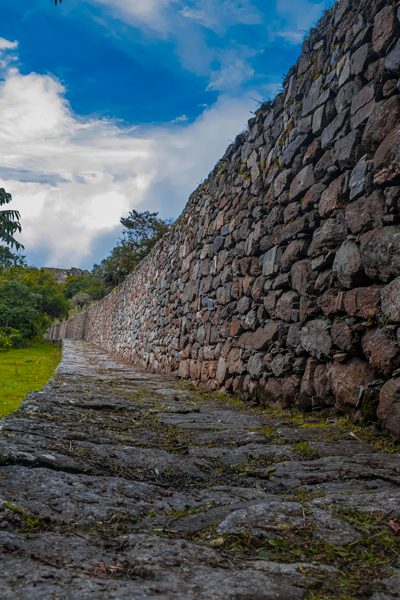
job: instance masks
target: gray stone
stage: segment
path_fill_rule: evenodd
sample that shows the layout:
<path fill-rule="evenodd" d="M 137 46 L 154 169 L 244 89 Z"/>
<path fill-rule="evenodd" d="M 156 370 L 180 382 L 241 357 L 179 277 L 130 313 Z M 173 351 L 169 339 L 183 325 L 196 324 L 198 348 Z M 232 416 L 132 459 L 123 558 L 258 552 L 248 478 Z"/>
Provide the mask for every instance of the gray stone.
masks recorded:
<path fill-rule="evenodd" d="M 326 250 L 334 249 L 343 242 L 347 234 L 347 228 L 343 214 L 339 212 L 335 217 L 326 220 L 320 227 L 315 230 L 311 244 L 308 253 L 309 256 L 314 256 L 321 253 Z"/>
<path fill-rule="evenodd" d="M 387 429 L 397 436 L 400 436 L 400 378 L 394 378 L 387 381 L 380 391 L 379 402 L 377 413 L 379 418 Z"/>
<path fill-rule="evenodd" d="M 320 359 L 323 357 L 329 357 L 332 349 L 332 339 L 329 332 L 331 324 L 330 321 L 319 319 L 311 321 L 301 329 L 300 336 L 300 342 L 302 347 L 315 358 Z"/>
<path fill-rule="evenodd" d="M 361 137 L 360 132 L 356 130 L 352 130 L 348 135 L 338 140 L 335 144 L 334 150 L 335 158 L 338 162 L 340 166 L 345 168 L 350 167 L 354 164 L 357 150 Z"/>
<path fill-rule="evenodd" d="M 392 50 L 390 51 L 385 60 L 385 65 L 386 69 L 393 71 L 397 71 L 400 67 L 400 40 L 398 40 L 396 44 Z"/>
<path fill-rule="evenodd" d="M 347 109 L 337 115 L 331 122 L 323 131 L 321 137 L 321 144 L 322 148 L 326 148 L 330 146 L 337 138 L 339 133 L 342 129 L 348 116 L 348 109 Z M 346 131 L 344 135 L 348 132 Z"/>
<path fill-rule="evenodd" d="M 282 253 L 279 247 L 275 245 L 275 247 L 268 251 L 262 258 L 262 263 L 263 275 L 268 276 L 272 275 L 276 270 L 279 264 L 280 258 L 281 260 Z"/>
<path fill-rule="evenodd" d="M 365 275 L 359 248 L 353 241 L 346 240 L 340 247 L 336 254 L 333 264 L 333 270 L 335 273 L 341 286 L 348 289 L 355 287 L 361 284 L 365 278 Z"/>
<path fill-rule="evenodd" d="M 290 187 L 290 198 L 293 200 L 299 197 L 313 185 L 315 181 L 314 171 L 312 165 L 308 165 L 302 169 L 302 170 L 294 179 Z"/>
<path fill-rule="evenodd" d="M 378 229 L 374 229 L 362 235 L 360 239 L 360 248 L 363 265 L 366 273 L 372 280 L 377 281 L 388 282 L 391 278 L 400 276 L 400 228 L 397 226 L 391 226 Z"/>
<path fill-rule="evenodd" d="M 362 73 L 371 54 L 371 48 L 370 44 L 364 44 L 351 55 L 350 64 L 351 71 L 352 75 L 358 75 Z"/>
<path fill-rule="evenodd" d="M 356 198 L 365 192 L 366 188 L 367 179 L 367 175 L 369 167 L 369 163 L 366 155 L 362 157 L 353 170 L 350 177 L 349 188 L 350 186 L 350 199 L 352 200 Z"/>
<path fill-rule="evenodd" d="M 304 135 L 300 135 L 295 138 L 287 147 L 282 153 L 281 162 L 282 166 L 290 166 L 294 158 L 302 146 L 306 145 L 309 136 L 305 134 Z"/>
<path fill-rule="evenodd" d="M 309 92 L 305 98 L 303 102 L 303 106 L 302 115 L 303 117 L 314 111 L 317 105 L 317 102 L 320 95 L 323 79 L 321 75 L 317 80 L 313 82 Z"/>

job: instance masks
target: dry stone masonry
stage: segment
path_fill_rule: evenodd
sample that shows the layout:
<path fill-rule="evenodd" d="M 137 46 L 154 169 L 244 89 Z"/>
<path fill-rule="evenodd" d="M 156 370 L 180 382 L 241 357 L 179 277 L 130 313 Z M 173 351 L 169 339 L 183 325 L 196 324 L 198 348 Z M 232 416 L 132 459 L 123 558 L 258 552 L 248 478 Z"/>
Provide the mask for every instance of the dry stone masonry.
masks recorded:
<path fill-rule="evenodd" d="M 286 406 L 294 403 L 305 410 L 328 406 L 360 414 L 375 411 L 388 430 L 400 436 L 400 61 L 400 5 L 394 0 L 341 0 L 326 14 L 304 42 L 302 54 L 284 81 L 284 92 L 273 101 L 262 104 L 245 132 L 238 136 L 203 184 L 194 192 L 171 233 L 163 239 L 122 287 L 78 316 L 52 328 L 51 337 L 83 338 L 151 371 L 177 374 L 215 389 L 220 387 L 264 404 Z"/>

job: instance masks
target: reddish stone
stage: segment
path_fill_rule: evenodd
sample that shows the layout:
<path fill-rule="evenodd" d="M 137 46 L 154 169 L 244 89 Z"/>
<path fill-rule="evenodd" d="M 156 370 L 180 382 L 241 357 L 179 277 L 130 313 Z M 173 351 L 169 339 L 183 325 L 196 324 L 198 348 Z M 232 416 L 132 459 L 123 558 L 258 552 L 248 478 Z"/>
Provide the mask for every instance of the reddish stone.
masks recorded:
<path fill-rule="evenodd" d="M 178 372 L 178 376 L 182 378 L 187 379 L 189 376 L 189 362 L 188 360 L 184 360 L 180 362 Z"/>
<path fill-rule="evenodd" d="M 242 358 L 242 351 L 237 348 L 233 348 L 229 353 L 226 359 L 226 366 L 230 375 L 235 373 L 240 374 L 244 372 L 244 364 Z"/>
<path fill-rule="evenodd" d="M 329 289 L 325 292 L 318 298 L 317 303 L 323 312 L 325 316 L 329 316 L 334 314 L 343 309 L 343 293 L 338 291 L 334 289 Z"/>
<path fill-rule="evenodd" d="M 390 375 L 400 364 L 400 350 L 396 341 L 390 334 L 394 332 L 386 328 L 384 329 L 373 329 L 368 331 L 362 338 L 362 349 L 371 366 L 384 376 Z"/>
<path fill-rule="evenodd" d="M 382 143 L 385 138 L 393 129 L 398 123 L 400 119 L 400 99 L 398 95 L 396 95 L 386 100 L 383 100 L 377 103 L 367 121 L 362 138 L 362 144 L 366 152 L 370 152 L 374 150 Z"/>
<path fill-rule="evenodd" d="M 252 340 L 253 332 L 249 331 L 248 331 L 244 333 L 239 337 L 238 344 L 240 348 L 251 348 L 252 346 Z"/>
<path fill-rule="evenodd" d="M 309 189 L 302 199 L 301 204 L 303 212 L 307 212 L 313 208 L 317 205 L 325 188 L 325 184 L 317 183 Z"/>
<path fill-rule="evenodd" d="M 294 262 L 298 261 L 305 256 L 307 245 L 305 241 L 301 240 L 295 240 L 290 242 L 283 255 L 281 261 L 281 265 L 283 269 L 290 267 Z"/>
<path fill-rule="evenodd" d="M 261 404 L 269 406 L 274 406 L 282 408 L 286 408 L 294 403 L 298 396 L 301 380 L 297 375 L 292 375 L 284 379 L 269 378 L 265 384 L 257 388 L 257 396 Z"/>
<path fill-rule="evenodd" d="M 353 234 L 358 234 L 368 229 L 382 225 L 382 221 L 384 214 L 384 198 L 381 192 L 376 191 L 370 196 L 364 196 L 354 201 L 346 208 L 345 215 L 346 222 L 348 227 Z"/>
<path fill-rule="evenodd" d="M 309 259 L 305 259 L 294 264 L 291 269 L 291 284 L 293 289 L 297 291 L 302 295 L 306 295 L 312 292 L 314 288 L 314 282 L 318 274 L 311 270 L 311 262 Z"/>
<path fill-rule="evenodd" d="M 370 366 L 365 362 L 357 358 L 354 358 L 346 363 L 342 363 L 335 361 L 330 364 L 328 371 L 328 377 L 335 400 L 337 409 L 342 410 L 349 406 L 355 407 L 358 402 L 361 388 L 365 386 L 374 379 L 374 373 Z"/>
<path fill-rule="evenodd" d="M 375 173 L 374 182 L 378 184 L 384 185 L 400 176 L 400 125 L 397 125 L 385 138 L 380 145 L 377 150 L 374 157 L 374 165 Z"/>
<path fill-rule="evenodd" d="M 391 41 L 395 35 L 398 29 L 398 23 L 395 10 L 393 6 L 386 6 L 374 17 L 374 24 L 372 36 L 372 43 L 374 51 L 377 55 L 383 55 L 387 49 Z"/>
<path fill-rule="evenodd" d="M 380 300 L 380 294 L 381 286 L 370 286 L 368 287 L 357 288 L 346 292 L 344 299 L 344 308 L 347 314 L 354 317 L 360 317 L 364 319 L 372 319 L 376 317 Z"/>
<path fill-rule="evenodd" d="M 383 423 L 385 427 L 395 435 L 400 436 L 400 378 L 388 380 L 382 388 L 380 392 L 377 414 L 379 418 Z"/>
<path fill-rule="evenodd" d="M 303 165 L 307 165 L 308 164 L 317 162 L 320 156 L 321 150 L 321 145 L 320 141 L 317 137 L 308 147 L 304 155 L 303 160 Z"/>
<path fill-rule="evenodd" d="M 344 197 L 348 189 L 348 175 L 345 173 L 334 180 L 322 194 L 319 204 L 319 213 L 322 218 L 329 215 L 335 210 L 341 206 L 343 197 Z"/>
<path fill-rule="evenodd" d="M 238 335 L 242 327 L 241 325 L 241 321 L 238 318 L 234 317 L 231 322 L 229 330 L 229 335 L 232 337 L 234 337 Z"/>
<path fill-rule="evenodd" d="M 400 277 L 399 277 L 382 289 L 381 294 L 381 303 L 382 311 L 386 317 L 395 322 L 400 322 Z"/>
<path fill-rule="evenodd" d="M 318 310 L 317 304 L 315 298 L 307 296 L 301 296 L 300 301 L 299 318 L 301 322 L 303 322 L 309 319 L 317 314 Z"/>
<path fill-rule="evenodd" d="M 335 345 L 341 350 L 346 352 L 350 352 L 354 350 L 354 343 L 356 340 L 354 334 L 354 328 L 349 325 L 346 321 L 338 320 L 333 323 L 331 330 L 332 339 Z"/>
<path fill-rule="evenodd" d="M 298 306 L 299 298 L 297 293 L 293 291 L 290 291 L 285 293 L 281 296 L 277 302 L 275 310 L 275 315 L 279 318 L 285 321 L 298 321 Z M 297 315 L 295 314 L 297 309 Z"/>
<path fill-rule="evenodd" d="M 329 406 L 332 402 L 332 398 L 329 378 L 328 375 L 328 367 L 324 364 L 317 364 L 314 375 L 314 384 L 315 396 L 318 401 L 318 403 L 325 406 Z"/>
<path fill-rule="evenodd" d="M 246 275 L 243 279 L 243 283 L 242 281 L 243 286 L 243 290 L 244 294 L 248 294 L 250 291 L 254 281 L 254 278 L 248 275 Z"/>
<path fill-rule="evenodd" d="M 400 275 L 400 228 L 397 226 L 389 226 L 384 228 L 374 229 L 362 235 L 360 239 L 360 248 L 363 265 L 366 273 L 371 279 L 386 282 L 392 278 Z"/>
<path fill-rule="evenodd" d="M 251 289 L 251 297 L 256 301 L 260 299 L 263 295 L 264 294 L 263 290 L 265 282 L 265 278 L 263 277 L 258 277 L 254 282 Z"/>

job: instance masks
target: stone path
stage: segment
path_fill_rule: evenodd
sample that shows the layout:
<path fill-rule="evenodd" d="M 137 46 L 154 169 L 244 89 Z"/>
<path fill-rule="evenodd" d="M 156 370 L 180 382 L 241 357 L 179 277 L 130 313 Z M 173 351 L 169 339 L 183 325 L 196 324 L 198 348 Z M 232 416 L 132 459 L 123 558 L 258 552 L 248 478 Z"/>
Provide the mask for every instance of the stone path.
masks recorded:
<path fill-rule="evenodd" d="M 400 520 L 400 454 L 380 452 L 353 436 L 347 423 L 280 412 L 266 413 L 217 394 L 192 389 L 173 379 L 140 372 L 85 343 L 67 341 L 58 374 L 42 392 L 31 394 L 16 414 L 2 422 L 0 438 L 0 599 L 5 600 L 131 599 L 166 598 L 188 600 L 281 600 L 350 598 L 394 599 L 400 597 L 400 535 L 394 533 Z"/>

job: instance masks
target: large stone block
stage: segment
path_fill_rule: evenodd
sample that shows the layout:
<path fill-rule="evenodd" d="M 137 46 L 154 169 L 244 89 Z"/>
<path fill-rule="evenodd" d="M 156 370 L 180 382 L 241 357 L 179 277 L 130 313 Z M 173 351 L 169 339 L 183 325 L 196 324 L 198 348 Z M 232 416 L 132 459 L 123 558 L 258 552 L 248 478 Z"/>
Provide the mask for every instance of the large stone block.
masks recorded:
<path fill-rule="evenodd" d="M 356 408 L 362 392 L 369 382 L 373 381 L 375 376 L 374 372 L 366 362 L 358 358 L 354 358 L 345 363 L 335 361 L 329 366 L 328 375 L 330 384 L 335 400 L 335 405 L 338 410 L 344 410 L 349 407 Z"/>
<path fill-rule="evenodd" d="M 395 338 L 395 331 L 389 327 L 381 329 L 371 329 L 362 337 L 362 349 L 370 364 L 376 371 L 386 377 L 390 375 L 400 364 L 400 349 Z"/>
<path fill-rule="evenodd" d="M 319 213 L 322 218 L 332 214 L 336 210 L 341 207 L 342 202 L 346 195 L 348 190 L 349 180 L 348 173 L 344 173 L 330 183 L 329 187 L 322 193 L 319 204 Z"/>
<path fill-rule="evenodd" d="M 309 256 L 315 256 L 322 253 L 327 250 L 335 249 L 346 239 L 347 233 L 346 223 L 342 212 L 338 212 L 335 216 L 324 221 L 322 225 L 314 231 L 313 238 L 308 253 Z"/>
<path fill-rule="evenodd" d="M 400 378 L 394 378 L 385 383 L 380 392 L 377 413 L 384 426 L 395 435 L 400 436 Z"/>
<path fill-rule="evenodd" d="M 383 225 L 384 209 L 384 198 L 381 192 L 377 191 L 369 196 L 363 196 L 356 200 L 346 207 L 345 214 L 346 223 L 350 231 L 354 234 L 359 234 L 368 229 L 379 227 Z"/>
<path fill-rule="evenodd" d="M 293 200 L 300 197 L 303 194 L 313 185 L 315 181 L 314 170 L 312 165 L 308 165 L 302 169 L 302 170 L 294 179 L 291 184 L 290 189 L 290 198 Z"/>
<path fill-rule="evenodd" d="M 362 261 L 366 274 L 374 281 L 388 282 L 392 278 L 400 275 L 400 227 L 396 226 L 390 226 L 379 229 L 374 229 L 362 235 L 360 239 L 360 246 Z"/>
<path fill-rule="evenodd" d="M 392 321 L 396 322 L 400 322 L 400 276 L 386 286 L 381 290 L 381 306 L 383 314 Z"/>
<path fill-rule="evenodd" d="M 314 282 L 317 276 L 317 274 L 311 270 L 311 262 L 308 258 L 295 263 L 291 269 L 291 284 L 293 289 L 297 291 L 302 295 L 306 295 L 312 292 L 314 288 Z"/>
<path fill-rule="evenodd" d="M 381 287 L 377 286 L 369 286 L 351 290 L 345 294 L 344 301 L 344 309 L 349 316 L 362 318 L 367 320 L 376 318 L 380 301 Z"/>
<path fill-rule="evenodd" d="M 374 182 L 378 184 L 386 185 L 391 181 L 399 177 L 400 177 L 400 125 L 396 125 L 387 135 L 383 140 L 376 152 L 374 158 L 374 165 L 375 173 Z"/>
<path fill-rule="evenodd" d="M 389 98 L 376 103 L 372 112 L 369 117 L 364 130 L 362 138 L 362 145 L 365 151 L 369 153 L 377 148 L 400 121 L 400 98 L 398 94 Z"/>
<path fill-rule="evenodd" d="M 394 6 L 386 6 L 374 17 L 374 24 L 372 36 L 372 44 L 374 52 L 379 55 L 384 54 L 393 38 L 398 31 L 398 27 L 399 23 L 396 17 L 396 12 Z"/>
<path fill-rule="evenodd" d="M 336 254 L 333 264 L 333 271 L 336 275 L 341 286 L 348 289 L 362 284 L 365 276 L 361 255 L 358 245 L 352 241 L 346 240 L 340 247 Z"/>
<path fill-rule="evenodd" d="M 330 328 L 331 324 L 329 320 L 317 319 L 308 323 L 301 329 L 300 336 L 300 342 L 302 347 L 315 358 L 320 359 L 324 357 L 329 357 L 332 349 L 332 339 L 330 333 Z"/>

